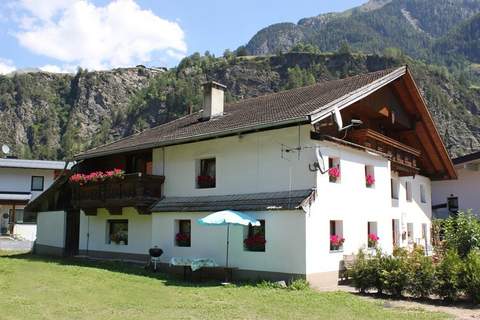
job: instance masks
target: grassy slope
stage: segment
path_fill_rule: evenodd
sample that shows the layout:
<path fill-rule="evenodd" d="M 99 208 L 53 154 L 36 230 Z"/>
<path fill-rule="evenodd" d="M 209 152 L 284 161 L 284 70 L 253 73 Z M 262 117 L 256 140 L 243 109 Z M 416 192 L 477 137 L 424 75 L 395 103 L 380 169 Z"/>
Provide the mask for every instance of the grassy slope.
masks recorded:
<path fill-rule="evenodd" d="M 368 302 L 348 293 L 319 293 L 309 290 L 297 291 L 256 287 L 251 285 L 226 287 L 204 284 L 197 286 L 180 282 L 157 275 L 156 277 L 148 276 L 141 268 L 109 263 L 81 263 L 70 261 L 45 260 L 26 255 L 20 258 L 10 257 L 0 257 L 0 319 L 179 319 L 370 319 L 444 319 L 445 315 L 409 310 L 385 308 L 379 304 Z"/>

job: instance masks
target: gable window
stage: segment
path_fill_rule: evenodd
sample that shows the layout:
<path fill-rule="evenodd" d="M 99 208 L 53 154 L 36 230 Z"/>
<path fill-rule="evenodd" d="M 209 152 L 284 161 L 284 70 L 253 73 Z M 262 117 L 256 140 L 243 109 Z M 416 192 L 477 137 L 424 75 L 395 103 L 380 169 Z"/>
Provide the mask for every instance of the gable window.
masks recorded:
<path fill-rule="evenodd" d="M 175 242 L 176 246 L 183 247 L 190 247 L 191 245 L 191 220 L 176 220 L 176 229 Z"/>
<path fill-rule="evenodd" d="M 201 159 L 197 161 L 197 188 L 216 188 L 216 158 L 210 158 L 208 159 Z"/>
<path fill-rule="evenodd" d="M 391 179 L 391 198 L 395 200 L 398 200 L 399 198 L 399 183 L 397 179 Z"/>
<path fill-rule="evenodd" d="M 44 177 L 42 176 L 32 176 L 31 181 L 31 191 L 43 191 L 44 189 Z"/>
<path fill-rule="evenodd" d="M 329 181 L 333 183 L 339 183 L 341 178 L 340 158 L 329 157 L 329 170 L 328 168 Z"/>
<path fill-rule="evenodd" d="M 124 245 L 128 245 L 128 220 L 107 220 L 108 236 L 107 243 L 110 244 Z"/>
<path fill-rule="evenodd" d="M 368 221 L 367 226 L 368 247 L 369 248 L 376 248 L 379 240 L 378 233 L 378 226 L 377 222 L 369 222 Z"/>
<path fill-rule="evenodd" d="M 426 193 L 425 186 L 422 184 L 420 184 L 420 193 L 421 203 L 427 203 L 426 197 Z"/>
<path fill-rule="evenodd" d="M 259 226 L 255 226 L 249 225 L 246 236 L 244 239 L 244 248 L 246 251 L 250 251 L 265 252 L 266 237 L 265 234 L 265 220 L 258 220 L 261 225 Z"/>
<path fill-rule="evenodd" d="M 369 188 L 374 188 L 375 184 L 375 178 L 374 171 L 374 167 L 370 165 L 366 165 L 365 168 L 365 179 L 366 187 Z"/>
<path fill-rule="evenodd" d="M 343 244 L 345 240 L 343 236 L 343 221 L 339 220 L 331 220 L 330 223 L 330 251 L 342 251 L 343 249 Z"/>
<path fill-rule="evenodd" d="M 406 201 L 411 202 L 412 200 L 412 188 L 411 183 L 410 181 L 406 181 L 405 183 L 406 195 Z"/>

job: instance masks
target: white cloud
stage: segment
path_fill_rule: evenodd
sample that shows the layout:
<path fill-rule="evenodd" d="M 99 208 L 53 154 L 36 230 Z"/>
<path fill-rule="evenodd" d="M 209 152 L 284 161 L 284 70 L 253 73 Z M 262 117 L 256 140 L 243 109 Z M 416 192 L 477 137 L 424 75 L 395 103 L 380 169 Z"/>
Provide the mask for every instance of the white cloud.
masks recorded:
<path fill-rule="evenodd" d="M 184 38 L 184 33 L 178 23 L 166 20 L 156 16 L 152 11 L 142 9 L 132 0 L 115 0 L 103 7 L 97 6 L 87 0 L 51 0 L 47 1 L 21 0 L 18 4 L 24 11 L 20 25 L 21 30 L 16 36 L 21 45 L 38 54 L 59 60 L 70 65 L 79 65 L 85 68 L 94 69 L 101 69 L 147 63 L 153 60 L 163 60 L 167 58 L 177 60 L 185 56 L 187 48 Z"/>
<path fill-rule="evenodd" d="M 56 65 L 52 65 L 48 64 L 41 67 L 39 69 L 45 72 L 58 73 L 74 73 L 76 72 L 76 68 L 73 66 L 69 66 L 69 65 L 61 67 L 60 67 Z"/>
<path fill-rule="evenodd" d="M 12 61 L 7 59 L 4 59 L 0 58 L 0 74 L 7 74 L 12 72 L 16 70 L 16 69 Z"/>

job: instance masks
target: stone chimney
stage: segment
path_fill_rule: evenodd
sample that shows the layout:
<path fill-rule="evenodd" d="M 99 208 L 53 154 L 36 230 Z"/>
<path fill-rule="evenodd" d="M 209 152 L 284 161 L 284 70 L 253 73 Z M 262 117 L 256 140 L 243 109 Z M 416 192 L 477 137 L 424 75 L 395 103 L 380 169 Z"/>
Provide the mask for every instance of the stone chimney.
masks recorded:
<path fill-rule="evenodd" d="M 224 109 L 224 93 L 226 86 L 219 83 L 212 81 L 210 81 L 203 84 L 204 94 L 204 101 L 202 119 L 204 120 L 208 120 L 215 117 L 223 115 Z"/>

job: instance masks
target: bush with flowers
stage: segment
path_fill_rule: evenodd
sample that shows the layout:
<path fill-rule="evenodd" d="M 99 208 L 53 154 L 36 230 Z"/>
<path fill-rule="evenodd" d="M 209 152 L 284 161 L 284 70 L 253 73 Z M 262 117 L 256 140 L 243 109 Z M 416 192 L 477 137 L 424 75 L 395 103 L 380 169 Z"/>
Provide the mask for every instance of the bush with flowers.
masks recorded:
<path fill-rule="evenodd" d="M 331 235 L 330 238 L 330 249 L 333 250 L 338 250 L 342 247 L 345 240 L 346 239 L 338 235 Z"/>
<path fill-rule="evenodd" d="M 112 170 L 106 171 L 97 171 L 86 174 L 79 173 L 72 175 L 69 179 L 70 182 L 76 184 L 83 185 L 94 182 L 99 182 L 111 179 L 123 179 L 125 174 L 123 170 L 117 168 Z"/>

